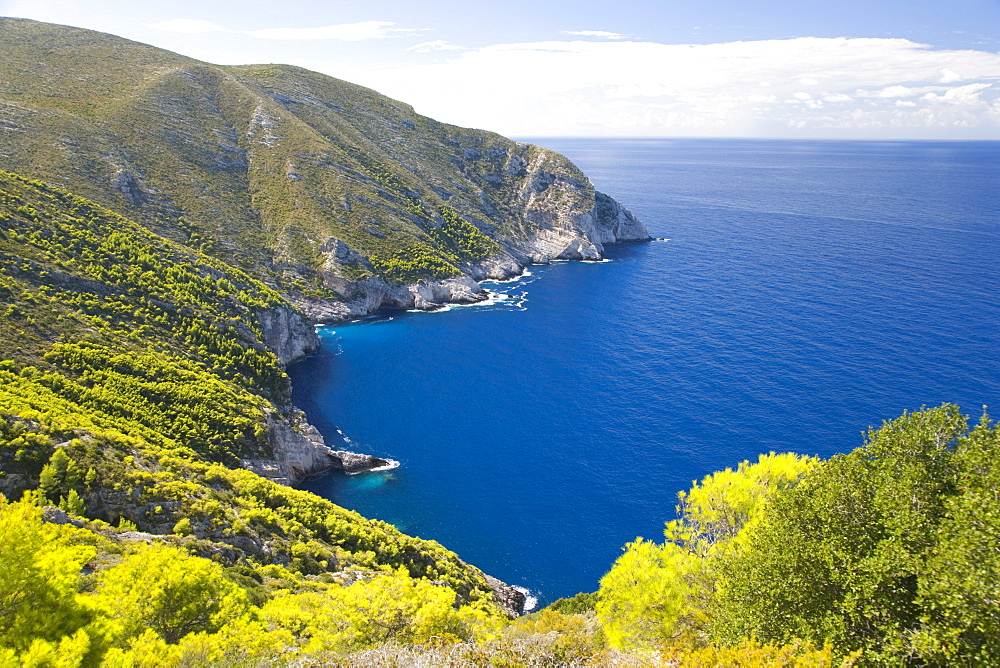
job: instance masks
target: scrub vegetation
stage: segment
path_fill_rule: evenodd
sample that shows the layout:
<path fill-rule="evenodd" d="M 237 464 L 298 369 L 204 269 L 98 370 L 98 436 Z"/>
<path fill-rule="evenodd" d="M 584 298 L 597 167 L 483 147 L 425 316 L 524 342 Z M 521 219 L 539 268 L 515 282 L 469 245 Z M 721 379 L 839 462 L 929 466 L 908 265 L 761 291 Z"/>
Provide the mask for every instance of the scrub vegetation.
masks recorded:
<path fill-rule="evenodd" d="M 9 500 L 3 500 L 0 646 L 5 648 L 0 664 L 89 665 L 101 660 L 131 666 L 130 643 L 139 642 L 141 662 L 156 656 L 169 663 L 178 642 L 194 633 L 243 634 L 230 625 L 250 623 L 247 614 L 270 605 L 297 640 L 275 636 L 274 647 L 298 643 L 311 649 L 356 647 L 346 640 L 304 641 L 316 634 L 313 608 L 343 605 L 341 583 L 363 583 L 351 595 L 377 590 L 400 607 L 384 637 L 370 629 L 368 639 L 419 638 L 447 631 L 468 639 L 501 617 L 482 573 L 434 542 L 415 539 L 310 494 L 261 478 L 240 466 L 244 459 L 272 457 L 267 436 L 269 420 L 289 418 L 289 382 L 275 355 L 264 346 L 259 314 L 291 305 L 263 283 L 200 252 L 165 239 L 89 201 L 36 181 L 0 172 L 0 352 L 0 488 Z M 278 594 L 308 612 L 278 612 Z M 48 504 L 57 521 L 72 520 L 59 526 L 42 521 L 41 506 Z M 352 639 L 358 632 L 350 623 L 339 632 Z"/>
<path fill-rule="evenodd" d="M 900 417 L 869 433 L 865 446 L 824 461 L 790 455 L 763 455 L 758 462 L 709 476 L 680 498 L 679 519 L 668 523 L 662 545 L 639 539 L 630 545 L 601 582 L 596 609 L 608 640 L 613 646 L 639 648 L 683 647 L 682 652 L 719 652 L 751 641 L 783 646 L 816 648 L 869 665 L 993 665 L 1000 656 L 1000 620 L 995 603 L 1000 582 L 1000 559 L 995 548 L 1000 525 L 1000 431 L 984 416 L 971 430 L 956 406 L 946 405 Z"/>

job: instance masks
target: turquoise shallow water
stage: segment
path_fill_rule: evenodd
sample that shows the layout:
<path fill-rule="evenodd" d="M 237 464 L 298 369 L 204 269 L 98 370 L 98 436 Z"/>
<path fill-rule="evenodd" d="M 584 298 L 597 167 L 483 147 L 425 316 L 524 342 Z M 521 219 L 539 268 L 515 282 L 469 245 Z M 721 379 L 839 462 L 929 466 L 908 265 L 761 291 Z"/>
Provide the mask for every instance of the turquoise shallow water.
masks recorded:
<path fill-rule="evenodd" d="M 521 281 L 489 286 L 508 297 L 495 303 L 428 314 L 403 314 L 322 330 L 323 352 L 290 368 L 297 402 L 334 445 L 395 458 L 399 469 L 355 476 L 330 475 L 308 483 L 310 489 L 350 508 L 443 544 L 497 577 L 532 590 L 543 602 L 593 588 L 625 543 L 638 535 L 660 539 L 663 522 L 673 517 L 676 493 L 697 478 L 763 452 L 791 450 L 827 456 L 862 444 L 861 430 L 921 406 L 953 401 L 975 417 L 987 403 L 1000 413 L 1000 259 L 1000 143 L 814 142 L 730 140 L 548 140 L 535 141 L 567 154 L 604 190 L 632 209 L 663 242 L 610 248 L 606 263 L 561 263 L 535 268 Z"/>

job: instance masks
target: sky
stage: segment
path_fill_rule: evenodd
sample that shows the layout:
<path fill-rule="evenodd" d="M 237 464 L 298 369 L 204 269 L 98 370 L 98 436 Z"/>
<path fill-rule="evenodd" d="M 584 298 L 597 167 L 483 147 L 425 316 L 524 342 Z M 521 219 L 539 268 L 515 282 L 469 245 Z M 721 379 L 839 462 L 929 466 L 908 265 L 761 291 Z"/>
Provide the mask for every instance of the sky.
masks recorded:
<path fill-rule="evenodd" d="M 119 0 L 0 0 L 0 14 L 82 27 L 115 34 L 217 64 L 290 63 L 363 85 L 412 105 L 417 112 L 456 125 L 493 130 L 511 137 L 581 136 L 862 138 L 867 139 L 1000 139 L 1000 0 L 839 0 L 817 4 L 795 0 L 582 0 L 400 1 L 247 0 L 236 2 L 182 0 L 123 3 Z"/>

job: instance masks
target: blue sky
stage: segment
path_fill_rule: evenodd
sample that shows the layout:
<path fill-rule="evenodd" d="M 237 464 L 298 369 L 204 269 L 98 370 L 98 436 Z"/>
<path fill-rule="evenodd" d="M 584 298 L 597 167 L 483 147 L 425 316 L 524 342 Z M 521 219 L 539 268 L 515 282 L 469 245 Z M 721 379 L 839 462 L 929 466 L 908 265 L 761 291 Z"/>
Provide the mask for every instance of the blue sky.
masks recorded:
<path fill-rule="evenodd" d="M 900 1 L 874 0 L 807 3 L 800 0 L 675 2 L 668 0 L 450 2 L 255 0 L 236 2 L 190 1 L 126 3 L 98 0 L 0 0 L 0 15 L 25 17 L 106 31 L 219 64 L 284 61 L 368 86 L 413 105 L 418 112 L 452 123 L 494 130 L 512 136 L 700 136 L 1000 139 L 1000 0 Z"/>

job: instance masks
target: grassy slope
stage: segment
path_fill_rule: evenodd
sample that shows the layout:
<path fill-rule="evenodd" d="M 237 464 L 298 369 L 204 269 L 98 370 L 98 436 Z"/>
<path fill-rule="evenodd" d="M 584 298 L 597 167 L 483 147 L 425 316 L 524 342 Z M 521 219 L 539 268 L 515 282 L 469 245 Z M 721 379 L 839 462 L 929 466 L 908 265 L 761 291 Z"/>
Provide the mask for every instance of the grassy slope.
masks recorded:
<path fill-rule="evenodd" d="M 240 265 L 282 290 L 329 297 L 315 271 L 323 266 L 322 243 L 334 236 L 374 262 L 334 270 L 356 279 L 372 271 L 392 280 L 410 280 L 418 274 L 443 276 L 495 250 L 482 233 L 500 240 L 522 238 L 531 224 L 516 211 L 524 174 L 516 166 L 543 157 L 580 184 L 584 194 L 593 192 L 588 180 L 562 157 L 485 132 L 444 125 L 413 113 L 413 108 L 356 85 L 287 65 L 219 67 L 101 33 L 16 19 L 0 19 L 0 83 L 0 156 L 9 169 L 61 185 L 125 214 L 159 233 Z M 408 275 L 385 260 L 401 255 L 433 257 Z M 451 212 L 465 222 L 461 231 L 442 229 Z"/>
<path fill-rule="evenodd" d="M 146 531 L 169 533 L 181 518 L 189 518 L 195 536 L 187 539 L 197 552 L 222 554 L 230 563 L 287 564 L 301 577 L 353 567 L 373 569 L 403 566 L 413 575 L 445 580 L 468 598 L 487 596 L 482 574 L 436 543 L 408 537 L 382 522 L 368 520 L 308 493 L 284 487 L 233 467 L 241 457 L 267 456 L 266 417 L 287 407 L 288 383 L 275 355 L 262 346 L 256 312 L 287 303 L 264 284 L 199 252 L 164 239 L 91 202 L 42 183 L 0 172 L 0 333 L 0 479 L 0 487 L 10 493 L 34 486 L 58 443 L 73 463 L 56 481 L 51 502 L 75 492 L 83 498 L 88 516 L 114 522 L 124 517 Z"/>

